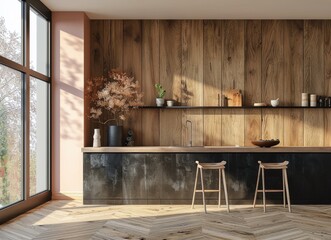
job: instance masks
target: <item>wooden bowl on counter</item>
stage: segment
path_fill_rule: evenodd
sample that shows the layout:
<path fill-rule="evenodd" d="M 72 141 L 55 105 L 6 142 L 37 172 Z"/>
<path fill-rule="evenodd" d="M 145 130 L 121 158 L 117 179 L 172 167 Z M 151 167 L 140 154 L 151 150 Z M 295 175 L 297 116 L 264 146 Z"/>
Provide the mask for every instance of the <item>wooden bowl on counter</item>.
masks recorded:
<path fill-rule="evenodd" d="M 268 148 L 279 144 L 280 143 L 279 139 L 264 140 L 260 139 L 260 140 L 251 141 L 252 143 L 253 144 L 260 147 L 264 147 Z"/>

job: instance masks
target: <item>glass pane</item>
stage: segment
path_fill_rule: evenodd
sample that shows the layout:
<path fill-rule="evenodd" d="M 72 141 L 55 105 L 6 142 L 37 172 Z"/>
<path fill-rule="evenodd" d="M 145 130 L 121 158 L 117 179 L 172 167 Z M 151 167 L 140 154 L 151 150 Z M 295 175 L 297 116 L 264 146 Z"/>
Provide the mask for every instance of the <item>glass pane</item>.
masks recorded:
<path fill-rule="evenodd" d="M 48 189 L 48 161 L 49 157 L 48 150 L 49 141 L 48 134 L 48 107 L 49 109 L 48 100 L 48 84 L 35 78 L 31 78 L 30 85 L 30 196 L 41 192 Z"/>
<path fill-rule="evenodd" d="M 21 13 L 21 9 L 22 5 L 20 0 L 1 0 L 0 15 L 0 55 L 18 63 L 22 64 L 22 32 Z"/>
<path fill-rule="evenodd" d="M 23 195 L 22 191 L 23 187 L 23 176 L 22 172 L 23 166 L 23 157 L 22 150 L 23 142 L 22 125 L 22 77 L 21 73 L 0 64 L 0 209 L 3 207 L 21 200 Z"/>
<path fill-rule="evenodd" d="M 32 8 L 30 11 L 30 68 L 43 74 L 49 76 L 49 43 L 48 39 L 49 33 L 48 23 L 46 19 L 45 19 L 35 11 Z"/>

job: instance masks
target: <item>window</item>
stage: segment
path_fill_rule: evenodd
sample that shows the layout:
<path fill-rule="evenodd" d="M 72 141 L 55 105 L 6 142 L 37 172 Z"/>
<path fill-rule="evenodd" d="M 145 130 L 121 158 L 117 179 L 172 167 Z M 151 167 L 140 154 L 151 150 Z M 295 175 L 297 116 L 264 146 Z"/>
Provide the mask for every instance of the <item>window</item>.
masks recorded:
<path fill-rule="evenodd" d="M 38 0 L 1 0 L 4 7 L 0 8 L 0 224 L 14 216 L 35 206 L 50 199 L 50 88 L 50 11 Z"/>

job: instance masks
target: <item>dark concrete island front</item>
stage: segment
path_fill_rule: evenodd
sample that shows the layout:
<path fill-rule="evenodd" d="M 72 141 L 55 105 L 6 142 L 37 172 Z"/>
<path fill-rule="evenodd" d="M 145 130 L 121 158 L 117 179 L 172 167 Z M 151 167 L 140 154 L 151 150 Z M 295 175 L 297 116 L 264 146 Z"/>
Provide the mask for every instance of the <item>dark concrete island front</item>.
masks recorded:
<path fill-rule="evenodd" d="M 290 194 L 292 204 L 331 204 L 331 193 L 328 189 L 331 184 L 331 178 L 328 173 L 331 168 L 331 153 L 330 148 L 285 148 L 281 147 L 265 149 L 250 147 L 251 151 L 246 151 L 250 148 L 236 148 L 237 152 L 233 151 L 234 147 L 229 148 L 223 147 L 219 148 L 215 147 L 206 151 L 196 152 L 198 147 L 178 147 L 178 151 L 165 151 L 172 147 L 133 147 L 128 148 L 122 147 L 109 148 L 83 148 L 84 158 L 84 171 L 83 178 L 84 204 L 190 204 L 192 199 L 196 169 L 195 161 L 208 162 L 218 162 L 223 160 L 227 161 L 225 170 L 230 204 L 252 204 L 255 188 L 259 160 L 266 162 L 281 162 L 285 160 L 289 161 L 288 173 Z M 282 183 L 279 171 L 266 171 L 266 188 L 282 188 Z M 217 188 L 217 171 L 204 171 L 206 188 Z M 275 203 L 280 203 L 282 199 L 282 193 L 267 193 L 267 201 Z M 208 192 L 207 197 L 209 204 L 217 204 L 217 194 Z M 201 194 L 197 194 L 197 204 L 201 199 Z M 261 200 L 261 196 L 258 196 L 258 204 Z M 148 149 L 155 149 L 149 153 Z M 142 148 L 146 151 L 142 152 Z"/>

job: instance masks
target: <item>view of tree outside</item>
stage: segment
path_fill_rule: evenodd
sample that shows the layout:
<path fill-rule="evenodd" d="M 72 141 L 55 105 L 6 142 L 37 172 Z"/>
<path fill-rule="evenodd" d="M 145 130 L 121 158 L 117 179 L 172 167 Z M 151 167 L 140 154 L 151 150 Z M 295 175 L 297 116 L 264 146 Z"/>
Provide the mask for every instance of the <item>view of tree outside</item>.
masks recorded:
<path fill-rule="evenodd" d="M 4 66 L 0 64 L 0 157 L 0 207 L 6 206 L 22 199 L 23 180 L 22 169 L 23 156 L 22 151 L 23 142 L 22 115 L 22 74 L 19 72 Z M 47 109 L 40 109 L 40 106 L 37 106 L 38 101 L 45 101 L 45 97 L 41 99 L 41 92 L 45 92 L 47 100 L 47 84 L 36 79 L 30 80 L 30 194 L 32 195 L 42 191 L 37 189 L 37 163 L 36 159 L 37 155 L 37 113 L 45 115 L 42 119 L 44 126 L 48 116 L 44 114 Z M 20 43 L 19 39 L 15 33 L 11 33 L 6 29 L 4 18 L 0 17 L 0 30 L 2 34 L 0 36 L 0 52 L 6 52 L 5 56 L 10 56 L 11 60 L 17 61 L 20 57 L 20 51 L 14 51 L 20 47 Z M 40 189 L 47 190 L 47 179 L 43 178 L 45 182 Z M 43 142 L 38 145 L 47 145 L 47 136 L 42 137 Z M 46 153 L 43 157 L 43 162 L 47 157 Z M 45 173 L 46 169 L 40 170 Z M 47 102 L 42 105 L 47 105 Z M 39 85 L 43 85 L 41 88 Z"/>

